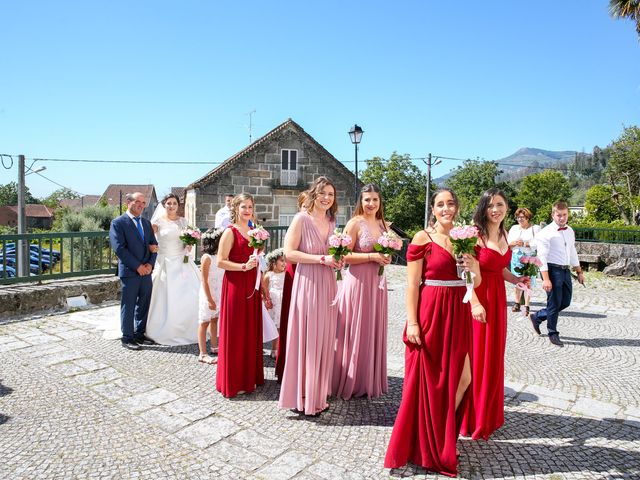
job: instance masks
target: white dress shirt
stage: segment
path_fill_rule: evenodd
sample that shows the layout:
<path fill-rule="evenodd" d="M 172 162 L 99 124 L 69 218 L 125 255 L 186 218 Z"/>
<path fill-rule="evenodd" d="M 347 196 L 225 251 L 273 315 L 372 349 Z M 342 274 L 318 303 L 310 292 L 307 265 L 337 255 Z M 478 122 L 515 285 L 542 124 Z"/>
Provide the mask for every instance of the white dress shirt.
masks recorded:
<path fill-rule="evenodd" d="M 541 230 L 537 237 L 537 253 L 542 263 L 540 271 L 548 271 L 548 263 L 577 267 L 580 265 L 575 245 L 575 234 L 572 228 L 568 226 L 564 230 L 559 230 L 559 227 L 554 221 Z"/>
<path fill-rule="evenodd" d="M 218 229 L 219 228 L 227 228 L 231 223 L 231 210 L 225 205 L 217 211 L 215 217 L 214 228 Z"/>

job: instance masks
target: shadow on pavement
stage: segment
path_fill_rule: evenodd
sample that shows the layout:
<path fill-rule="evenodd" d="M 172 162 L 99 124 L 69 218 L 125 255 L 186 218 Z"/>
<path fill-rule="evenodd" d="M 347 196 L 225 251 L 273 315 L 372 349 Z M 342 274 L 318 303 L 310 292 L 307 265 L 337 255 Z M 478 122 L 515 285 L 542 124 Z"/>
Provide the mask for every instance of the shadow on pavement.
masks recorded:
<path fill-rule="evenodd" d="M 12 393 L 13 389 L 1 383 L 1 379 L 0 382 L 0 398 L 8 395 Z M 7 422 L 10 417 L 0 412 L 0 425 L 1 425 Z"/>
<path fill-rule="evenodd" d="M 603 314 L 585 312 L 575 311 L 564 311 L 560 313 L 560 318 L 564 316 L 566 317 L 583 318 L 594 319 L 598 319 L 607 318 L 607 315 Z"/>
<path fill-rule="evenodd" d="M 562 340 L 567 344 L 582 346 L 593 348 L 600 348 L 616 346 L 635 347 L 640 347 L 640 339 L 620 339 L 598 338 L 582 338 L 561 336 Z"/>

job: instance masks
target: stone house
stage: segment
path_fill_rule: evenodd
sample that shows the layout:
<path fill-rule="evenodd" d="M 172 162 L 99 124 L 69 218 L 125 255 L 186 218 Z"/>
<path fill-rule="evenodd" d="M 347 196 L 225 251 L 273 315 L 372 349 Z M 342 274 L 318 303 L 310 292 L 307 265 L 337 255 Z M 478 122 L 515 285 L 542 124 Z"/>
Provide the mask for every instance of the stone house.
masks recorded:
<path fill-rule="evenodd" d="M 297 210 L 297 198 L 300 192 L 307 189 L 318 176 L 325 175 L 335 183 L 337 191 L 338 211 L 337 224 L 344 225 L 351 215 L 354 204 L 354 174 L 349 170 L 293 120 L 290 118 L 186 187 L 185 214 L 189 224 L 204 228 L 213 227 L 216 211 L 224 205 L 224 196 L 230 194 L 250 193 L 255 198 L 257 221 L 266 226 L 289 225 Z"/>

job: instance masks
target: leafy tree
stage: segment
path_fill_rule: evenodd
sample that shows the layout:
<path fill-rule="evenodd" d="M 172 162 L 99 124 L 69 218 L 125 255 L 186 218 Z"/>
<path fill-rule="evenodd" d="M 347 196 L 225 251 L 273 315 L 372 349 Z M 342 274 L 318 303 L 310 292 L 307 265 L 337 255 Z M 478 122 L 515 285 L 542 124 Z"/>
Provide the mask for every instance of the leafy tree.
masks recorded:
<path fill-rule="evenodd" d="M 620 219 L 620 215 L 618 210 L 612 199 L 612 190 L 610 186 L 602 185 L 595 185 L 586 192 L 585 207 L 588 216 L 587 219 L 589 220 L 609 222 Z"/>
<path fill-rule="evenodd" d="M 619 138 L 613 141 L 609 146 L 609 159 L 606 170 L 612 193 L 612 198 L 615 205 L 626 224 L 640 224 L 640 127 L 634 126 L 625 128 Z"/>
<path fill-rule="evenodd" d="M 364 183 L 374 183 L 380 188 L 385 210 L 385 217 L 399 227 L 407 232 L 414 231 L 421 228 L 424 224 L 426 176 L 411 160 L 409 154 L 401 155 L 394 152 L 389 159 L 385 160 L 380 157 L 375 157 L 367 161 L 367 167 L 362 174 L 361 179 Z M 431 189 L 435 192 L 436 186 L 432 181 Z"/>
<path fill-rule="evenodd" d="M 18 203 L 18 186 L 17 182 L 11 182 L 5 185 L 0 185 L 0 206 L 17 205 Z M 25 202 L 28 204 L 36 204 L 41 203 L 34 197 L 33 197 L 29 191 L 28 187 L 25 186 Z"/>
<path fill-rule="evenodd" d="M 522 179 L 520 186 L 519 192 L 516 199 L 518 206 L 527 208 L 534 214 L 534 222 L 549 221 L 551 214 L 551 208 L 554 202 L 561 200 L 567 201 L 572 196 L 572 191 L 568 181 L 562 173 L 556 171 L 546 170 L 541 173 L 530 175 Z"/>
<path fill-rule="evenodd" d="M 496 179 L 502 172 L 498 167 L 498 163 L 490 161 L 488 162 L 472 160 L 467 160 L 460 166 L 455 169 L 451 177 L 446 180 L 446 186 L 452 189 L 460 199 L 461 207 L 459 218 L 462 220 L 468 222 L 472 219 L 473 213 L 482 194 L 487 190 L 494 187 L 505 188 L 506 184 L 497 184 Z"/>
<path fill-rule="evenodd" d="M 74 191 L 65 187 L 54 191 L 47 197 L 41 202 L 50 208 L 55 208 L 59 207 L 60 201 L 64 199 L 72 199 L 79 198 L 79 195 Z"/>
<path fill-rule="evenodd" d="M 630 19 L 636 23 L 636 30 L 640 39 L 640 0 L 609 0 L 609 9 L 611 16 L 618 19 L 623 18 Z"/>

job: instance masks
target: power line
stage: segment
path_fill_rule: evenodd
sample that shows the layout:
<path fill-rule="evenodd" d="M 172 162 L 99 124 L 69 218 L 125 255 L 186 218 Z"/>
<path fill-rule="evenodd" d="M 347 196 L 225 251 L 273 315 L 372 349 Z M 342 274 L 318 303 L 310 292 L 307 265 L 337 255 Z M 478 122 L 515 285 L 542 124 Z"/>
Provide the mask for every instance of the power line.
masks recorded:
<path fill-rule="evenodd" d="M 82 196 L 84 196 L 84 194 L 57 182 L 36 171 L 37 172 L 32 172 L 39 176 L 52 183 L 58 186 L 66 189 L 78 194 Z"/>

